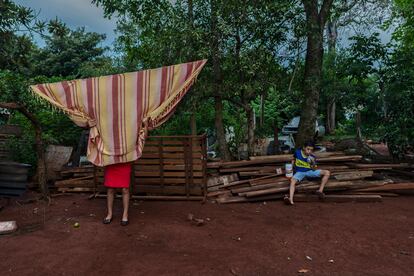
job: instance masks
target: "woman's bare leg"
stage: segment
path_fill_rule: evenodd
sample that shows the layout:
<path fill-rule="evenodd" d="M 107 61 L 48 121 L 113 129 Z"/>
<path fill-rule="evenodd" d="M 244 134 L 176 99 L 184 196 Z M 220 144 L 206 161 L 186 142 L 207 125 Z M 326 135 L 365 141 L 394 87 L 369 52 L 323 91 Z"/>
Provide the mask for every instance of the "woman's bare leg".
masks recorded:
<path fill-rule="evenodd" d="M 122 220 L 124 221 L 128 221 L 128 215 L 129 203 L 130 197 L 129 188 L 122 188 L 122 193 L 123 209 L 123 213 Z"/>
<path fill-rule="evenodd" d="M 115 190 L 112 188 L 108 188 L 107 191 L 107 214 L 106 219 L 112 219 L 113 213 L 113 205 Z"/>

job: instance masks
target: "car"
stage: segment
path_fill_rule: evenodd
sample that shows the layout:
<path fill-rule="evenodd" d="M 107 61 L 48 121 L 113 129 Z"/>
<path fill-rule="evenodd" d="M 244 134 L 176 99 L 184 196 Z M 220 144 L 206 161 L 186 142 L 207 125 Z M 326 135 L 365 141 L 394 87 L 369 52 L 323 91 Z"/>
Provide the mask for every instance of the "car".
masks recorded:
<path fill-rule="evenodd" d="M 278 137 L 279 153 L 292 153 L 295 148 L 295 144 L 292 134 L 287 134 L 289 135 L 279 135 Z M 269 138 L 268 137 L 269 141 L 267 149 L 267 155 L 271 155 L 276 154 L 274 147 L 274 140 L 273 138 Z"/>
<path fill-rule="evenodd" d="M 291 134 L 293 135 L 297 133 L 300 121 L 300 116 L 296 116 L 289 121 L 289 123 L 282 127 L 282 134 L 286 135 Z M 321 137 L 325 135 L 325 128 L 324 126 L 318 118 L 315 122 L 315 137 Z"/>

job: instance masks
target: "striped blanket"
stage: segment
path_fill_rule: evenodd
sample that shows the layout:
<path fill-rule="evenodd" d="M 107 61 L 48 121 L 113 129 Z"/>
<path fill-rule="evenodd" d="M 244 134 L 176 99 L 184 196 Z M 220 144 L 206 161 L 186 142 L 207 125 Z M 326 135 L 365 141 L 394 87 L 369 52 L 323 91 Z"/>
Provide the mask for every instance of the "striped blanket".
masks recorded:
<path fill-rule="evenodd" d="M 177 105 L 193 83 L 207 61 L 201 60 L 188 63 L 135 72 L 53 83 L 41 84 L 30 86 L 33 92 L 53 105 L 67 113 L 76 124 L 82 127 L 90 127 L 90 132 L 88 146 L 88 160 L 97 166 L 101 166 L 134 161 L 140 157 L 148 131 L 159 126 L 171 116 Z"/>

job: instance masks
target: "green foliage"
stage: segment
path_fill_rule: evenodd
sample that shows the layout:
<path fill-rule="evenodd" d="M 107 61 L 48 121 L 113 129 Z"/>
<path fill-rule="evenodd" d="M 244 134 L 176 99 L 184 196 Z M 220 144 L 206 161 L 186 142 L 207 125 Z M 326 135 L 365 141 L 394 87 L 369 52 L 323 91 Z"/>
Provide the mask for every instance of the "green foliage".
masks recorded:
<path fill-rule="evenodd" d="M 413 151 L 414 147 L 414 88 L 414 55 L 411 49 L 403 47 L 393 53 L 389 66 L 386 78 L 387 79 L 385 91 L 386 91 L 385 98 L 387 105 L 384 127 L 385 138 L 390 142 L 390 149 L 395 156 L 399 156 L 409 150 Z"/>
<path fill-rule="evenodd" d="M 91 32 L 85 32 L 85 28 L 79 28 L 75 30 L 71 30 L 63 25 L 59 27 L 55 26 L 52 30 L 52 35 L 46 38 L 46 46 L 33 52 L 32 58 L 34 65 L 33 75 L 43 75 L 48 77 L 55 76 L 59 76 L 86 77 L 82 74 L 91 74 L 86 68 L 97 67 L 107 66 L 109 60 L 102 56 L 106 49 L 98 45 L 105 39 L 105 35 Z"/>

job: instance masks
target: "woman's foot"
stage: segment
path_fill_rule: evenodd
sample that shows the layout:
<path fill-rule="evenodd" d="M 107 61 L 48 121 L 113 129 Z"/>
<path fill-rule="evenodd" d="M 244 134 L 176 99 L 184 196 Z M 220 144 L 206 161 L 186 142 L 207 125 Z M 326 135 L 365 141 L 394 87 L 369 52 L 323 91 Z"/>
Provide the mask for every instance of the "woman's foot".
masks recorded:
<path fill-rule="evenodd" d="M 108 214 L 103 220 L 103 224 L 110 224 L 112 220 L 112 214 Z"/>
<path fill-rule="evenodd" d="M 121 220 L 120 224 L 122 225 L 120 226 L 126 226 L 130 223 L 129 222 L 128 220 Z"/>

